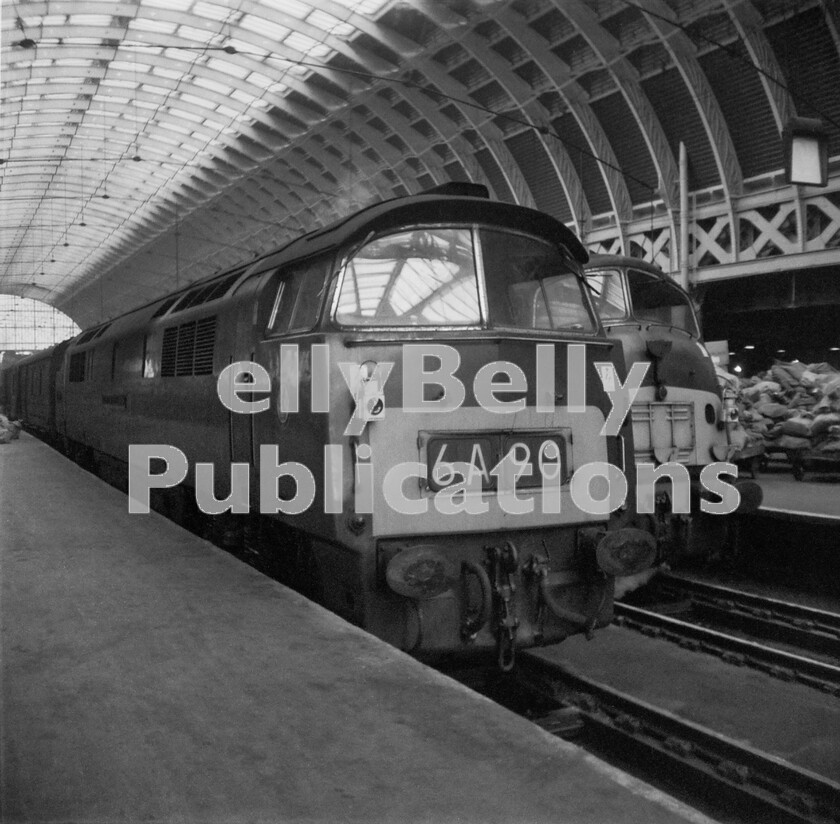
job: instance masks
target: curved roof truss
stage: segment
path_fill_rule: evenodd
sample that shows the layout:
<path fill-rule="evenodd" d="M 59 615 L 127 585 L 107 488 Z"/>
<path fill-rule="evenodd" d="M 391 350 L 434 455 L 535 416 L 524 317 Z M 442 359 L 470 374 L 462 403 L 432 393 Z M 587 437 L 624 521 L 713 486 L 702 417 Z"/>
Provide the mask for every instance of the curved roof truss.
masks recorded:
<path fill-rule="evenodd" d="M 0 292 L 44 298 L 86 325 L 255 254 L 376 200 L 407 194 L 453 178 L 485 182 L 496 197 L 549 211 L 598 247 L 675 261 L 673 242 L 679 217 L 678 145 L 688 142 L 695 226 L 692 243 L 734 263 L 747 254 L 740 215 L 766 214 L 744 198 L 779 191 L 781 130 L 793 114 L 820 117 L 832 132 L 832 154 L 840 156 L 840 105 L 826 90 L 840 84 L 840 51 L 836 3 L 804 0 L 792 8 L 778 0 L 193 0 L 47 0 L 4 6 L 0 170 Z M 787 42 L 790 38 L 815 45 L 810 68 Z M 802 192 L 792 192 L 800 227 L 800 246 L 806 248 Z M 768 219 L 778 241 L 785 238 L 782 220 Z"/>

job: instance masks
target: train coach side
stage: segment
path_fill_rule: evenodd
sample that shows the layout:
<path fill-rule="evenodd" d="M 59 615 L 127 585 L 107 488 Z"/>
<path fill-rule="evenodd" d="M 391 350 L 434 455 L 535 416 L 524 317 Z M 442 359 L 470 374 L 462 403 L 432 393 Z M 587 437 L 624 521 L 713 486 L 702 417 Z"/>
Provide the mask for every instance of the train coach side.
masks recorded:
<path fill-rule="evenodd" d="M 6 410 L 9 418 L 23 420 L 28 430 L 51 442 L 56 429 L 55 419 L 56 411 L 56 375 L 61 365 L 63 353 L 70 341 L 66 341 L 10 363 L 0 365 L 0 403 Z"/>

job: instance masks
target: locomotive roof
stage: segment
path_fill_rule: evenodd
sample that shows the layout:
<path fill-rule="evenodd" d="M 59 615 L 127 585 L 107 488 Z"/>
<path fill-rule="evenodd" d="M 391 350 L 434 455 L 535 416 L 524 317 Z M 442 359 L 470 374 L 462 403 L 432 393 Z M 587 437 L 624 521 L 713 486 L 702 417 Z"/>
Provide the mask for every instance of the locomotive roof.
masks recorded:
<path fill-rule="evenodd" d="M 590 254 L 588 262 L 585 266 L 585 270 L 592 270 L 604 268 L 610 266 L 633 268 L 637 269 L 667 280 L 672 281 L 669 275 L 658 266 L 642 259 L 630 256 L 607 254 Z"/>
<path fill-rule="evenodd" d="M 369 206 L 326 227 L 299 237 L 263 257 L 253 265 L 252 271 L 263 270 L 285 260 L 308 256 L 323 249 L 362 239 L 369 233 L 416 222 L 488 222 L 552 237 L 565 246 L 578 262 L 585 263 L 589 258 L 588 253 L 575 234 L 562 223 L 550 215 L 522 206 L 471 196 L 442 195 L 434 193 L 427 193 L 385 201 Z"/>

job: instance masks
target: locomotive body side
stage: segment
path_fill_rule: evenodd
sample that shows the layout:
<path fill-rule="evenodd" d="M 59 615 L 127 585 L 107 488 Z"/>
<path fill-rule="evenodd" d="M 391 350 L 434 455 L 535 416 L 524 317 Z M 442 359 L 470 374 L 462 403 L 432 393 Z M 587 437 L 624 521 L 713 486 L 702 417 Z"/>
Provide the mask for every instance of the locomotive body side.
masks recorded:
<path fill-rule="evenodd" d="M 653 565 L 655 548 L 650 534 L 620 523 L 615 496 L 634 502 L 631 426 L 604 437 L 602 430 L 613 409 L 603 375 L 624 380 L 622 348 L 604 334 L 583 285 L 581 265 L 587 254 L 564 225 L 534 210 L 472 197 L 420 195 L 370 207 L 326 229 L 304 236 L 255 262 L 149 304 L 75 338 L 56 356 L 54 434 L 75 457 L 121 479 L 145 476 L 157 507 L 178 513 L 204 511 L 265 567 L 367 630 L 425 659 L 494 649 L 503 667 L 511 666 L 517 647 L 554 641 L 610 623 L 615 578 L 644 571 Z M 183 477 L 163 476 L 178 462 L 185 463 Z M 156 444 L 132 462 L 131 447 Z"/>

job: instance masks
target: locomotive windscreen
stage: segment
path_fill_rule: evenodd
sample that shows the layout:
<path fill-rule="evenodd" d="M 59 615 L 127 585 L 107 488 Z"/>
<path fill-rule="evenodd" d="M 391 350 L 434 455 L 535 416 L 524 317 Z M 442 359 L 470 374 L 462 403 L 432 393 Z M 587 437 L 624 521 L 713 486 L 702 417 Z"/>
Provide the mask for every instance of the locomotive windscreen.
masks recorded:
<path fill-rule="evenodd" d="M 637 318 L 680 328 L 699 338 L 700 333 L 694 312 L 686 294 L 672 283 L 636 270 L 628 270 L 628 286 L 633 314 Z"/>
<path fill-rule="evenodd" d="M 480 321 L 477 279 L 470 230 L 463 228 L 431 228 L 404 232 L 379 238 L 363 246 L 346 265 L 336 317 L 339 323 L 351 325 L 472 325 Z"/>
<path fill-rule="evenodd" d="M 561 252 L 557 247 L 534 237 L 495 230 L 480 231 L 483 265 L 488 298 L 491 325 L 529 329 L 567 329 L 592 331 L 596 328 L 585 302 L 579 277 L 569 269 Z"/>
<path fill-rule="evenodd" d="M 427 227 L 380 237 L 364 245 L 346 264 L 339 295 L 336 319 L 340 324 L 374 326 L 473 326 L 482 322 L 479 295 L 479 279 L 483 277 L 487 295 L 490 325 L 526 329 L 566 329 L 591 331 L 596 328 L 583 296 L 580 280 L 567 264 L 560 248 L 536 237 L 487 228 Z M 481 252 L 477 255 L 474 234 L 476 230 Z"/>

